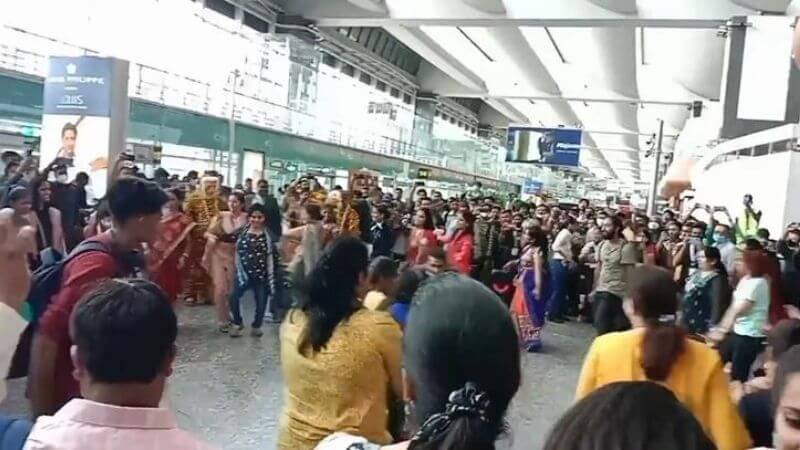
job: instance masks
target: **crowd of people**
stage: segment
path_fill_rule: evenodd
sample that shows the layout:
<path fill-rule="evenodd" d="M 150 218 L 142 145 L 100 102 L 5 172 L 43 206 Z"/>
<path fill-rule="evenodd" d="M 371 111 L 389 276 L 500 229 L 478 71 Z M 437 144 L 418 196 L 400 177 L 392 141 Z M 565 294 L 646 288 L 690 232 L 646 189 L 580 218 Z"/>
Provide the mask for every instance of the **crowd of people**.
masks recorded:
<path fill-rule="evenodd" d="M 553 428 L 544 447 L 548 450 L 649 448 L 742 450 L 752 447 L 800 448 L 800 347 L 800 277 L 800 227 L 792 223 L 776 242 L 758 224 L 761 214 L 747 195 L 742 216 L 734 220 L 725 209 L 698 205 L 682 214 L 666 209 L 654 215 L 591 204 L 587 199 L 572 205 L 541 197 L 532 201 L 487 194 L 476 188 L 452 198 L 420 185 L 387 193 L 375 184 L 326 189 L 312 176 L 303 176 L 273 192 L 265 179 L 229 187 L 217 172 L 191 173 L 182 178 L 158 170 L 150 181 L 129 164 L 117 164 L 108 192 L 94 206 L 81 173 L 71 183 L 63 179 L 64 167 L 52 166 L 39 173 L 28 159 L 5 162 L 0 229 L 0 371 L 29 378 L 27 392 L 35 424 L 2 418 L 0 434 L 17 433 L 25 449 L 206 448 L 206 444 L 178 428 L 161 399 L 176 356 L 177 306 L 214 304 L 214 329 L 235 338 L 245 333 L 241 300 L 253 297 L 256 307 L 248 332 L 257 339 L 270 324 L 278 324 L 285 389 L 277 446 L 282 449 L 491 449 L 508 432 L 504 417 L 521 384 L 521 354 L 547 348 L 546 327 L 571 321 L 592 323 L 598 335 L 587 353 L 576 391 L 576 403 Z"/>

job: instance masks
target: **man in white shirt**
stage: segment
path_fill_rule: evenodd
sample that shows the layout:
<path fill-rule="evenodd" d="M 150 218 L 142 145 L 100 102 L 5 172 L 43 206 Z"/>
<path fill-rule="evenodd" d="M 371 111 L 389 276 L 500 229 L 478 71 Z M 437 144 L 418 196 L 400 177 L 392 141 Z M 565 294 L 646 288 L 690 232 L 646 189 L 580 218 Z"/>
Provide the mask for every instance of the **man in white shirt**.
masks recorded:
<path fill-rule="evenodd" d="M 567 288 L 567 284 L 569 279 L 569 265 L 573 262 L 572 247 L 572 234 L 578 225 L 572 217 L 567 217 L 566 223 L 556 236 L 551 246 L 552 252 L 552 258 L 550 264 L 550 269 L 552 282 L 551 293 L 547 306 L 547 314 L 550 321 L 556 323 L 563 323 L 565 320 L 565 315 Z"/>
<path fill-rule="evenodd" d="M 30 280 L 30 274 L 27 262 L 27 253 L 29 249 L 35 248 L 35 232 L 31 227 L 15 224 L 13 220 L 13 210 L 4 208 L 0 213 L 0 259 L 4 267 L 0 271 L 0 402 L 4 399 L 6 394 L 5 379 L 20 336 L 28 323 L 18 314 L 28 294 Z"/>

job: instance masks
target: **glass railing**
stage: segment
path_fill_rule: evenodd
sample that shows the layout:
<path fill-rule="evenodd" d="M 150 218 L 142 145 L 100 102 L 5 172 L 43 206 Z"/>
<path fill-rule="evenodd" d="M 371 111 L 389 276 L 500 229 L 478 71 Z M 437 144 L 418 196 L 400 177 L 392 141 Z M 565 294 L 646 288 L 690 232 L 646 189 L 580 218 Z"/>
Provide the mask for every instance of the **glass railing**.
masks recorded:
<path fill-rule="evenodd" d="M 249 73 L 235 76 L 233 70 L 226 86 L 218 85 L 131 61 L 128 93 L 131 97 L 190 111 L 237 121 L 248 124 L 406 160 L 493 178 L 507 179 L 501 172 L 499 165 L 479 161 L 479 153 L 492 152 L 493 145 L 487 142 L 434 140 L 432 149 L 411 144 L 411 132 L 396 134 L 407 135 L 404 140 L 382 135 L 374 130 L 347 123 L 325 121 L 311 114 L 295 110 L 272 101 L 265 95 L 254 94 L 258 89 L 247 89 L 248 93 L 232 92 L 232 86 L 251 85 L 265 82 Z M 41 77 L 46 76 L 48 54 L 82 55 L 96 53 L 91 50 L 12 28 L 3 26 L 0 30 L 0 69 Z M 459 161 L 458 154 L 465 154 Z"/>

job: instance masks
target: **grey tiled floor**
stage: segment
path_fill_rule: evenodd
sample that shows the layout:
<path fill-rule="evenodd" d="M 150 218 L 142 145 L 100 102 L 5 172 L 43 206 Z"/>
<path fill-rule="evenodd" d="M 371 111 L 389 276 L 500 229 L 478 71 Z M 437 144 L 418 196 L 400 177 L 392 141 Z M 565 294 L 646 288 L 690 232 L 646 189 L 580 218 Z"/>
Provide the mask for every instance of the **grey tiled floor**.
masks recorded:
<path fill-rule="evenodd" d="M 266 327 L 264 336 L 258 340 L 247 335 L 235 340 L 216 332 L 213 327 L 213 311 L 209 306 L 180 309 L 179 356 L 168 389 L 168 403 L 175 413 L 181 426 L 221 448 L 233 450 L 274 449 L 282 395 L 282 377 L 279 364 L 279 348 L 276 324 Z M 512 431 L 501 447 L 517 450 L 532 450 L 541 448 L 548 431 L 560 414 L 570 405 L 581 362 L 592 336 L 592 329 L 586 325 L 572 323 L 564 325 L 548 325 L 545 331 L 545 352 L 523 357 L 523 383 L 513 403 L 508 419 Z M 0 405 L 0 414 L 24 414 L 28 409 L 23 397 L 24 379 L 9 382 L 9 398 Z M 245 318 L 252 317 L 252 307 L 246 304 Z"/>

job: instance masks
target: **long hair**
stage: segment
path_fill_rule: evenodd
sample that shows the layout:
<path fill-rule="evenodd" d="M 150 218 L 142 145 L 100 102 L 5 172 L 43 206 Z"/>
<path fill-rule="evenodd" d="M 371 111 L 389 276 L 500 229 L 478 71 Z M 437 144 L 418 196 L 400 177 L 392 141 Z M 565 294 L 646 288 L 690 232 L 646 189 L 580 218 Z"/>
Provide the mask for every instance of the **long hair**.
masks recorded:
<path fill-rule="evenodd" d="M 474 234 L 474 228 L 475 216 L 469 210 L 465 210 L 458 213 L 462 216 L 465 223 L 464 233 L 469 234 Z"/>
<path fill-rule="evenodd" d="M 704 251 L 704 255 L 707 260 L 711 260 L 715 261 L 713 267 L 715 271 L 719 273 L 722 277 L 727 278 L 728 274 L 727 270 L 721 259 L 721 254 L 718 248 L 714 247 L 705 247 Z"/>
<path fill-rule="evenodd" d="M 645 322 L 646 328 L 642 342 L 641 365 L 648 379 L 655 381 L 664 381 L 668 376 L 675 362 L 685 349 L 686 343 L 686 330 L 676 324 L 676 314 L 678 303 L 678 288 L 668 272 L 659 268 L 642 266 L 635 269 L 631 275 L 631 281 L 628 294 L 633 300 L 634 310 Z"/>
<path fill-rule="evenodd" d="M 426 208 L 419 208 L 418 210 L 424 211 L 423 212 L 425 216 L 425 220 L 422 228 L 426 230 L 434 230 L 435 226 L 433 216 L 433 214 L 430 209 Z"/>
<path fill-rule="evenodd" d="M 422 285 L 414 296 L 404 338 L 404 366 L 410 379 L 414 383 L 416 396 L 411 421 L 420 427 L 410 444 L 410 450 L 492 450 L 499 435 L 506 430 L 504 417 L 509 404 L 520 384 L 520 356 L 516 331 L 508 310 L 498 297 L 482 284 L 465 276 L 453 273 L 446 273 L 431 278 Z"/>
<path fill-rule="evenodd" d="M 40 194 L 39 189 L 46 184 L 52 188 L 48 180 L 38 177 L 31 183 L 30 191 L 32 200 L 32 205 L 34 210 L 37 211 L 45 210 L 51 205 L 47 204 L 44 204 Z"/>
<path fill-rule="evenodd" d="M 543 258 L 546 262 L 549 258 L 549 244 L 546 232 L 539 226 L 532 226 L 527 231 L 527 235 L 530 244 L 539 249 L 542 253 Z"/>
<path fill-rule="evenodd" d="M 742 257 L 742 261 L 745 267 L 749 270 L 752 277 L 763 277 L 768 274 L 770 261 L 763 251 L 755 250 L 745 250 Z"/>
<path fill-rule="evenodd" d="M 318 262 L 309 275 L 310 283 L 309 294 L 300 298 L 299 308 L 308 316 L 308 323 L 300 340 L 299 347 L 301 352 L 307 351 L 309 347 L 315 352 L 322 350 L 330 339 L 337 325 L 348 318 L 361 307 L 357 297 L 357 289 L 360 275 L 366 275 L 369 260 L 366 246 L 356 237 L 342 237 L 335 240 L 323 253 Z"/>

